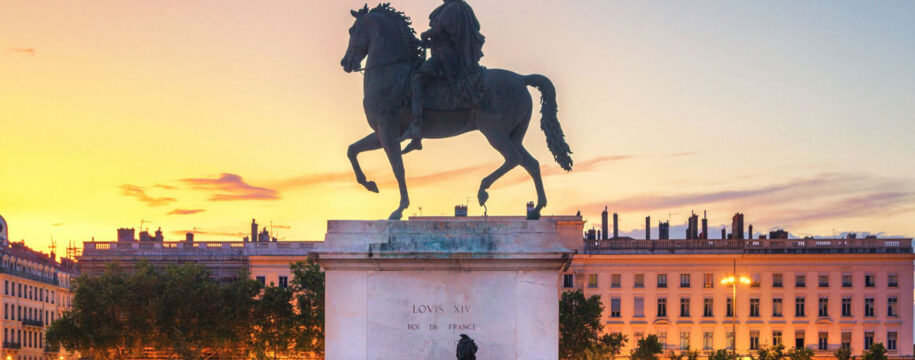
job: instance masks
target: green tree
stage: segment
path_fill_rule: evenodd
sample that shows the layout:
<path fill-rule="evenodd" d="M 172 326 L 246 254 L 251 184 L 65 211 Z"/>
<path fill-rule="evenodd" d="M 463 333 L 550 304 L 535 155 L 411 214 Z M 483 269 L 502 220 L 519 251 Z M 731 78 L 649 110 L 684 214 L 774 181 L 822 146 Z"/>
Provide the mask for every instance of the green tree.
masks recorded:
<path fill-rule="evenodd" d="M 657 360 L 658 358 L 657 354 L 662 353 L 663 347 L 657 336 L 652 334 L 645 337 L 645 338 L 638 340 L 636 348 L 631 351 L 630 356 L 631 360 Z"/>
<path fill-rule="evenodd" d="M 785 349 L 784 345 L 780 344 L 777 344 L 772 346 L 763 346 L 758 349 L 756 359 L 759 360 L 783 360 L 786 356 L 784 351 Z"/>
<path fill-rule="evenodd" d="M 682 360 L 686 357 L 686 353 L 685 351 L 681 351 L 669 350 L 667 354 L 669 360 Z"/>
<path fill-rule="evenodd" d="M 735 352 L 725 349 L 718 349 L 709 355 L 709 360 L 735 360 L 738 358 Z"/>
<path fill-rule="evenodd" d="M 698 360 L 701 354 L 698 350 L 687 350 L 686 355 L 687 360 Z"/>
<path fill-rule="evenodd" d="M 590 349 L 597 345 L 599 339 L 598 335 L 602 329 L 600 321 L 604 307 L 600 300 L 600 297 L 596 295 L 586 299 L 581 290 L 564 292 L 561 297 L 559 307 L 559 354 L 561 359 L 584 359 Z"/>
<path fill-rule="evenodd" d="M 882 343 L 875 343 L 870 346 L 870 349 L 863 352 L 862 356 L 863 360 L 887 360 L 886 349 Z"/>
<path fill-rule="evenodd" d="M 324 349 L 324 337 L 325 323 L 324 319 L 325 303 L 325 274 L 312 258 L 305 262 L 297 262 L 291 265 L 291 270 L 294 275 L 291 288 L 294 294 L 297 313 L 294 319 L 294 346 L 297 351 L 312 353 L 323 359 Z"/>
<path fill-rule="evenodd" d="M 262 295 L 256 302 L 254 306 L 251 337 L 249 343 L 256 359 L 280 359 L 290 352 L 293 342 L 294 313 L 292 303 L 292 293 L 290 289 L 273 286 L 268 286 L 263 291 Z"/>
<path fill-rule="evenodd" d="M 806 347 L 795 347 L 786 352 L 786 356 L 791 360 L 810 360 L 814 357 L 814 351 Z"/>
<path fill-rule="evenodd" d="M 590 360 L 600 360 L 609 359 L 614 360 L 618 356 L 622 349 L 628 341 L 628 337 L 620 333 L 609 333 L 601 336 L 596 344 L 586 351 L 585 359 Z"/>
<path fill-rule="evenodd" d="M 837 360 L 853 360 L 854 356 L 851 351 L 850 347 L 846 346 L 842 346 L 834 352 L 834 356 L 835 356 Z"/>

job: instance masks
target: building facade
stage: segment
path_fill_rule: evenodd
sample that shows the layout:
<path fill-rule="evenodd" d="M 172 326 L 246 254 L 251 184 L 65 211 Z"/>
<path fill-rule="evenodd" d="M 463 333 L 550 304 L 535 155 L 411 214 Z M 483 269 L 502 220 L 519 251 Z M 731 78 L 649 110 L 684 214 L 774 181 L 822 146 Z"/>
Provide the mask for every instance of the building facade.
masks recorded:
<path fill-rule="evenodd" d="M 875 343 L 884 343 L 890 357 L 911 357 L 913 353 L 913 259 L 911 239 L 815 239 L 637 240 L 627 239 L 587 240 L 560 281 L 563 290 L 581 289 L 586 296 L 599 295 L 605 307 L 602 320 L 606 332 L 620 332 L 631 339 L 622 352 L 625 357 L 640 338 L 655 333 L 668 350 L 691 349 L 707 353 L 719 349 L 735 349 L 745 355 L 765 345 L 782 344 L 787 348 L 804 347 L 812 349 L 818 357 L 833 357 L 833 352 L 843 346 L 850 347 L 853 354 L 859 354 Z M 733 276 L 746 282 L 721 283 Z M 736 315 L 732 302 L 736 289 Z"/>
<path fill-rule="evenodd" d="M 70 306 L 72 298 L 69 289 L 74 266 L 72 261 L 65 259 L 57 261 L 53 253 L 49 255 L 29 249 L 23 242 L 11 243 L 8 239 L 7 224 L 0 216 L 0 282 L 3 288 L 0 293 L 3 311 L 2 316 L 3 339 L 0 351 L 0 359 L 32 360 L 47 359 L 77 359 L 78 355 L 48 346 L 46 342 L 45 333 L 49 325 L 63 314 Z"/>

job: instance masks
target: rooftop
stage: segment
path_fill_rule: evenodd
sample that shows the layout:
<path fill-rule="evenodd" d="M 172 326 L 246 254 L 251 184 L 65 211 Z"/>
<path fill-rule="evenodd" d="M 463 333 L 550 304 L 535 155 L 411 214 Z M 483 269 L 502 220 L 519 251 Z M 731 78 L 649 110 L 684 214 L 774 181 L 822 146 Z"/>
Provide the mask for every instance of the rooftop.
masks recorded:
<path fill-rule="evenodd" d="M 657 239 L 651 240 L 623 238 L 600 240 L 584 240 L 584 254 L 771 254 L 885 254 L 912 253 L 912 238 L 818 239 Z"/>

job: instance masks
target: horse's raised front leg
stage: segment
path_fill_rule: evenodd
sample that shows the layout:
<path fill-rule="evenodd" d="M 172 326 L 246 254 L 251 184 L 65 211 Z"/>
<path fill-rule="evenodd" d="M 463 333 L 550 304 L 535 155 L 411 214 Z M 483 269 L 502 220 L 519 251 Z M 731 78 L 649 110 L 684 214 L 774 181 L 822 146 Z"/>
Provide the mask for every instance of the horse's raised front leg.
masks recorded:
<path fill-rule="evenodd" d="M 391 124 L 379 130 L 379 138 L 381 145 L 384 149 L 390 163 L 398 185 L 401 199 L 399 207 L 389 215 L 389 220 L 400 220 L 402 217 L 402 213 L 409 205 L 409 199 L 405 179 L 405 173 L 399 140 L 400 136 L 399 126 L 396 124 Z"/>
<path fill-rule="evenodd" d="M 369 191 L 377 193 L 379 192 L 378 188 L 374 181 L 366 181 L 366 177 L 363 172 L 357 158 L 358 154 L 362 152 L 380 149 L 381 145 L 378 134 L 373 132 L 356 142 L 350 145 L 347 152 L 347 155 L 352 165 L 358 183 L 365 187 Z"/>

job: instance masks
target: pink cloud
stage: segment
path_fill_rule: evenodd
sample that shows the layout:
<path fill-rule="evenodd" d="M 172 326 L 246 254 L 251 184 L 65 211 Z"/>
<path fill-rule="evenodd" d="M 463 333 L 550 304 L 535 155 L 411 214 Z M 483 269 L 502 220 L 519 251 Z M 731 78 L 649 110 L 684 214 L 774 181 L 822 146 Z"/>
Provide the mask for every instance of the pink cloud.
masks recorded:
<path fill-rule="evenodd" d="M 190 215 L 200 213 L 206 211 L 203 209 L 175 209 L 167 213 L 167 215 Z"/>
<path fill-rule="evenodd" d="M 194 189 L 211 192 L 210 201 L 262 200 L 276 200 L 280 199 L 280 195 L 277 190 L 268 188 L 253 186 L 246 183 L 239 175 L 228 173 L 223 173 L 219 178 L 193 178 L 180 180 L 184 183 L 188 184 Z"/>
<path fill-rule="evenodd" d="M 120 186 L 122 195 L 132 197 L 149 206 L 163 206 L 177 201 L 177 199 L 170 197 L 153 197 L 147 194 L 144 188 L 142 187 L 129 184 L 124 184 Z"/>
<path fill-rule="evenodd" d="M 38 53 L 37 52 L 34 48 L 11 48 L 10 51 L 21 54 L 29 56 L 34 56 Z"/>

